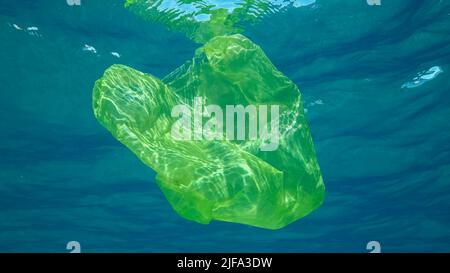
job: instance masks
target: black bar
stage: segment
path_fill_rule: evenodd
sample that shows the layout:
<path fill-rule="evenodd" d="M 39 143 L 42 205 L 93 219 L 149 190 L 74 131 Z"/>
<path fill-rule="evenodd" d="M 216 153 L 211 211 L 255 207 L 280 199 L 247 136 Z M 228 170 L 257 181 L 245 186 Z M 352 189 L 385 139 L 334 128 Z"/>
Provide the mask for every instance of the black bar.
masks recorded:
<path fill-rule="evenodd" d="M 450 254 L 317 254 L 267 253 L 201 253 L 133 254 L 91 254 L 83 253 L 81 254 L 0 254 L 0 261 L 3 267 L 8 264 L 16 271 L 22 267 L 27 267 L 31 265 L 35 269 L 47 269 L 54 268 L 63 270 L 67 268 L 80 270 L 80 272 L 90 272 L 95 268 L 104 270 L 108 269 L 115 270 L 126 270 L 126 272 L 245 272 L 318 272 L 328 267 L 336 269 L 359 269 L 361 273 L 368 268 L 375 269 L 385 272 L 387 268 L 391 269 L 394 265 L 403 269 L 415 269 L 422 266 L 445 267 L 450 259 Z"/>

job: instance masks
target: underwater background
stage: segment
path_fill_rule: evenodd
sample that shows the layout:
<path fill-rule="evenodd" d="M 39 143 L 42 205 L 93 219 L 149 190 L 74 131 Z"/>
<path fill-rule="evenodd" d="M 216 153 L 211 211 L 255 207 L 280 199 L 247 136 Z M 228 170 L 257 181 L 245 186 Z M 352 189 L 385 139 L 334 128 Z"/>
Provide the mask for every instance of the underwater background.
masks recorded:
<path fill-rule="evenodd" d="M 267 230 L 233 223 L 215 222 L 205 226 L 185 220 L 175 213 L 153 180 L 155 174 L 95 120 L 92 109 L 92 90 L 94 83 L 111 64 L 121 63 L 161 78 L 191 58 L 200 45 L 160 24 L 147 22 L 123 7 L 123 0 L 81 0 L 81 5 L 69 5 L 66 0 L 23 0 L 0 2 L 0 210 L 0 252 L 68 252 L 65 245 L 70 241 L 80 241 L 82 252 L 368 252 L 365 245 L 370 241 L 379 241 L 383 252 L 449 252 L 450 246 L 450 0 L 380 0 L 381 5 L 369 5 L 367 0 L 297 0 L 289 7 L 270 12 L 257 23 L 245 25 L 243 34 L 261 47 L 279 70 L 296 83 L 301 91 L 326 189 L 325 203 L 314 212 L 280 230 Z M 239 1 L 209 1 L 204 1 L 231 4 Z"/>

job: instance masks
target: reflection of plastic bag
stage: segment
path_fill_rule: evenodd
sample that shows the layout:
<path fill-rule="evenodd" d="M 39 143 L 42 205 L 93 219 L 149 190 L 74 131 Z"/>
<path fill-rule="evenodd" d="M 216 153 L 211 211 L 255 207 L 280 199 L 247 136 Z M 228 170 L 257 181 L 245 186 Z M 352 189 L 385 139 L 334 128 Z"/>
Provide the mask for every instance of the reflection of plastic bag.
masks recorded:
<path fill-rule="evenodd" d="M 185 33 L 191 39 L 200 43 L 204 43 L 216 36 L 242 33 L 244 24 L 257 22 L 263 17 L 268 14 L 272 14 L 284 10 L 288 7 L 299 7 L 308 6 L 314 4 L 315 0 L 240 0 L 192 0 L 188 1 L 152 0 L 127 0 L 125 6 L 139 16 L 150 21 L 159 23 L 167 27 L 171 30 Z"/>

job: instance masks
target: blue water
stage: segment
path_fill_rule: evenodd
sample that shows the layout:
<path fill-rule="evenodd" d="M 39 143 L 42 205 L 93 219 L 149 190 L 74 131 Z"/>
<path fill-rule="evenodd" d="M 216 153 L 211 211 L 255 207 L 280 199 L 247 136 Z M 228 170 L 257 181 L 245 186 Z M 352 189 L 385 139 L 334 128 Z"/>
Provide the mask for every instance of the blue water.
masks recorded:
<path fill-rule="evenodd" d="M 2 1 L 0 9 L 0 252 L 66 252 L 67 241 L 79 241 L 84 252 L 366 252 L 367 241 L 379 241 L 383 252 L 450 251 L 450 0 L 381 0 L 381 6 L 370 6 L 363 0 L 318 0 L 314 3 L 267 16 L 258 24 L 247 27 L 244 34 L 262 47 L 276 66 L 300 86 L 327 191 L 326 201 L 320 208 L 308 216 L 280 230 L 272 231 L 237 224 L 218 222 L 202 225 L 183 219 L 174 212 L 154 182 L 154 173 L 98 124 L 91 110 L 92 85 L 111 64 L 120 63 L 162 77 L 192 57 L 197 45 L 182 34 L 169 31 L 162 26 L 144 21 L 124 8 L 120 0 L 82 0 L 82 6 L 68 6 L 65 0 Z"/>

